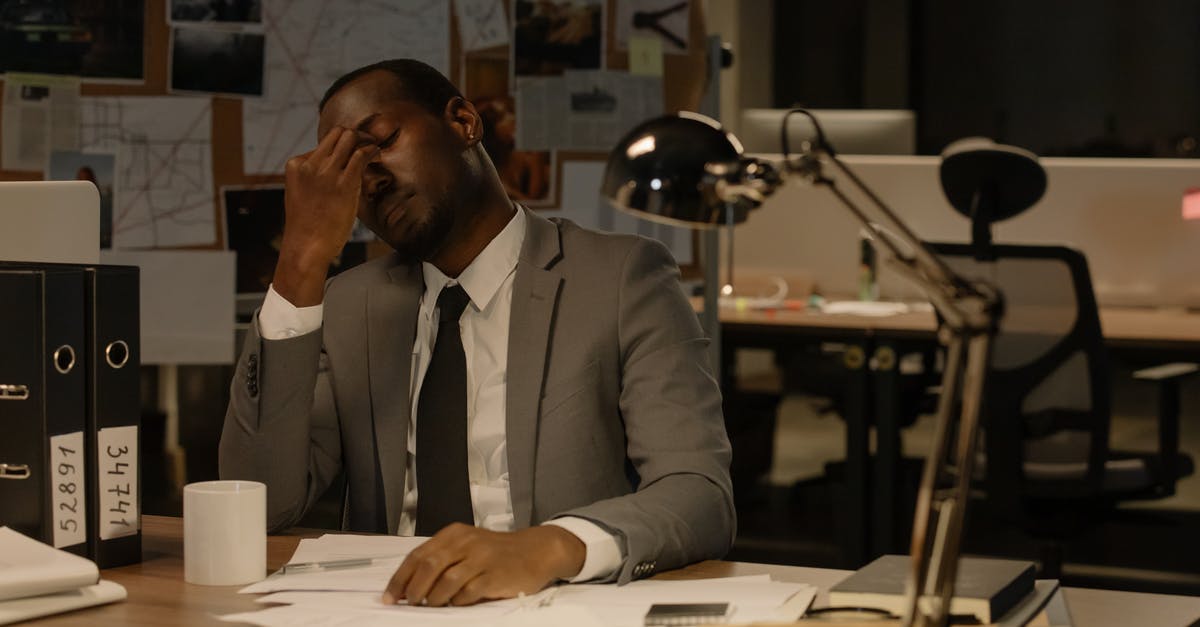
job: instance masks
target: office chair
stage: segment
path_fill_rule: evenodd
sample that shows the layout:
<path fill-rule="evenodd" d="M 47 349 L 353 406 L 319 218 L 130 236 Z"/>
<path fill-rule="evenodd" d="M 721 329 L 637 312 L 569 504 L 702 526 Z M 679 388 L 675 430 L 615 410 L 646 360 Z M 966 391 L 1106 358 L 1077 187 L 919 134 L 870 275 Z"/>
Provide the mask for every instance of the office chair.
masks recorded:
<path fill-rule="evenodd" d="M 1160 382 L 1159 447 L 1155 453 L 1127 453 L 1109 450 L 1111 411 L 1109 365 L 1087 261 L 1081 252 L 1062 246 L 992 244 L 989 224 L 1021 213 L 1040 198 L 1046 180 L 1031 154 L 1004 146 L 972 143 L 951 147 L 943 154 L 942 183 L 953 206 L 972 219 L 972 243 L 931 243 L 955 273 L 992 282 L 1004 294 L 1004 314 L 994 345 L 985 391 L 983 411 L 984 440 L 977 474 L 989 512 L 1016 523 L 1047 544 L 1042 545 L 1042 577 L 1060 577 L 1063 541 L 1076 534 L 1122 500 L 1163 498 L 1174 493 L 1176 482 L 1194 471 L 1191 458 L 1179 452 L 1178 379 L 1196 370 L 1195 365 L 1175 365 L 1140 371 L 1134 376 Z M 1008 189 L 1007 197 L 994 193 L 998 189 Z"/>

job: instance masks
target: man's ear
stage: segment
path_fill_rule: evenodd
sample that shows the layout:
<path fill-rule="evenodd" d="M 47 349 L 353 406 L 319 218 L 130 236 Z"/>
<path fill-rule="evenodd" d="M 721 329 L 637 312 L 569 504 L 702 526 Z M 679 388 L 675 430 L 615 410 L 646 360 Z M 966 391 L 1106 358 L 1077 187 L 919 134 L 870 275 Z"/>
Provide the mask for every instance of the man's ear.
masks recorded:
<path fill-rule="evenodd" d="M 482 140 L 482 118 L 472 103 L 464 98 L 456 96 L 448 101 L 445 109 L 444 116 L 446 122 L 466 145 L 473 145 Z"/>

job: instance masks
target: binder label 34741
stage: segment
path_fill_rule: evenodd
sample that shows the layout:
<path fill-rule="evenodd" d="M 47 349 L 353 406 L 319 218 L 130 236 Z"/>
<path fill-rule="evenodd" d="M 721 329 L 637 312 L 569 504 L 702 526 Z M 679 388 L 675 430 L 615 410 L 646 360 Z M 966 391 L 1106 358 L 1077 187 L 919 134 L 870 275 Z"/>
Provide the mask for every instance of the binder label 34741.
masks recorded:
<path fill-rule="evenodd" d="M 99 535 L 102 541 L 136 534 L 139 530 L 138 493 L 138 427 L 134 425 L 99 429 L 97 440 L 99 497 Z"/>
<path fill-rule="evenodd" d="M 49 470 L 51 479 L 53 544 L 56 549 L 83 543 L 86 539 L 86 467 L 84 463 L 84 440 L 82 431 L 77 431 L 50 437 L 50 461 Z"/>

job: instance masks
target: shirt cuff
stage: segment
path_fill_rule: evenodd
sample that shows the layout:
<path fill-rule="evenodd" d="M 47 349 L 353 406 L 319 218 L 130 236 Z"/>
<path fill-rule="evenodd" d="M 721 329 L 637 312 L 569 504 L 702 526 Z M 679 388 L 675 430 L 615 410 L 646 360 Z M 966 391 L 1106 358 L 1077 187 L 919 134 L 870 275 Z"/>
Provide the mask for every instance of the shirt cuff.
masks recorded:
<path fill-rule="evenodd" d="M 297 307 L 276 292 L 271 284 L 258 314 L 259 334 L 265 340 L 279 340 L 295 337 L 315 331 L 321 327 L 323 320 L 323 303 L 306 307 Z"/>
<path fill-rule="evenodd" d="M 548 521 L 542 524 L 558 526 L 574 535 L 585 544 L 585 561 L 579 573 L 569 580 L 571 584 L 609 576 L 619 569 L 622 559 L 619 546 L 615 537 L 594 523 L 583 518 L 567 516 Z"/>

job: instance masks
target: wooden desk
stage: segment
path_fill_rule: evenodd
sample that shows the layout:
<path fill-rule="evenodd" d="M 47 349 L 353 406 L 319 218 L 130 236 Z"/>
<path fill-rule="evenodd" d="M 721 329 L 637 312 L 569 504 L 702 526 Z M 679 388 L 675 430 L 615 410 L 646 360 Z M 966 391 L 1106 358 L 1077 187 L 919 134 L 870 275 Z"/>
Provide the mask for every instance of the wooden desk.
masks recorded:
<path fill-rule="evenodd" d="M 858 567 L 880 554 L 906 550 L 906 542 L 898 536 L 898 470 L 901 459 L 901 419 L 899 358 L 909 352 L 933 350 L 937 316 L 931 311 L 918 311 L 889 316 L 829 314 L 805 310 L 741 310 L 725 307 L 720 310 L 722 350 L 722 386 L 728 395 L 736 389 L 736 351 L 740 348 L 766 348 L 783 355 L 818 342 L 835 342 L 845 346 L 842 363 L 846 369 L 845 390 L 847 505 L 844 509 L 847 542 L 842 548 L 846 567 Z M 1200 313 L 1177 309 L 1103 307 L 1099 313 L 1108 348 L 1164 362 L 1181 359 L 1191 360 L 1200 348 Z M 873 424 L 877 432 L 874 467 L 870 456 L 870 429 Z"/>
<path fill-rule="evenodd" d="M 183 579 L 182 519 L 146 515 L 143 519 L 145 560 L 140 564 L 102 571 L 102 576 L 126 587 L 129 596 L 124 602 L 43 618 L 36 624 L 82 627 L 117 625 L 156 627 L 179 625 L 225 625 L 214 616 L 263 608 L 254 601 L 256 595 L 237 595 L 238 586 L 215 587 L 186 584 Z M 1113 627 L 1142 624 L 1166 627 L 1186 625 L 1200 616 L 1200 598 L 1190 597 L 1068 588 L 1064 593 L 1076 625 L 1082 627 Z M 825 590 L 848 575 L 850 571 L 721 561 L 707 561 L 678 570 L 660 574 L 660 579 L 686 579 L 763 574 L 771 574 L 776 580 L 810 583 L 822 589 L 816 605 L 826 605 Z M 285 563 L 302 537 L 314 537 L 324 532 L 312 531 L 290 536 L 272 536 L 268 538 L 268 570 L 275 570 Z"/>
<path fill-rule="evenodd" d="M 918 311 L 889 316 L 869 316 L 838 314 L 826 314 L 803 310 L 740 310 L 722 307 L 719 317 L 723 329 L 749 330 L 815 334 L 830 330 L 896 337 L 933 339 L 937 318 L 932 311 Z M 1107 343 L 1111 346 L 1154 347 L 1176 350 L 1200 350 L 1200 312 L 1178 309 L 1135 308 L 1131 307 L 1101 307 L 1100 312 L 1101 326 Z"/>

